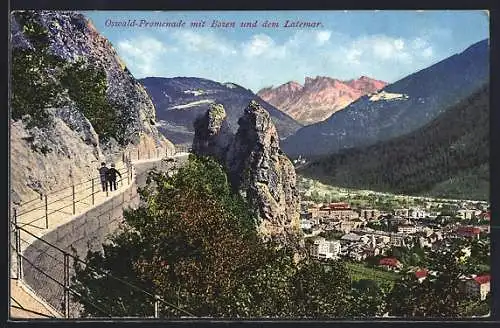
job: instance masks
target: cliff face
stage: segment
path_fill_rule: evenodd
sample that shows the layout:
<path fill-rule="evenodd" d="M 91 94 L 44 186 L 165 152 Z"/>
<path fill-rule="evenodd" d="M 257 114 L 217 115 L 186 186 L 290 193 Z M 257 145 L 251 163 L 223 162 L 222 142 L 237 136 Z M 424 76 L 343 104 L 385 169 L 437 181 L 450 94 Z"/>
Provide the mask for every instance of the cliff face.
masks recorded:
<path fill-rule="evenodd" d="M 351 103 L 362 96 L 382 89 L 387 83 L 364 76 L 357 79 L 346 81 L 319 76 L 315 78 L 306 77 L 304 85 L 291 81 L 275 88 L 266 88 L 259 91 L 258 95 L 263 99 L 298 121 L 306 125 L 322 121 Z"/>
<path fill-rule="evenodd" d="M 294 168 L 291 162 L 281 151 L 279 147 L 279 136 L 268 112 L 253 100 L 244 111 L 243 116 L 238 120 L 239 128 L 236 134 L 232 135 L 224 123 L 225 115 L 223 107 L 219 105 L 212 106 L 203 117 L 199 118 L 195 126 L 195 136 L 193 144 L 193 152 L 200 155 L 210 155 L 216 157 L 225 167 L 230 178 L 232 187 L 246 195 L 247 199 L 258 211 L 260 222 L 259 229 L 264 239 L 272 239 L 284 244 L 298 246 L 300 234 L 299 219 L 299 195 L 296 186 L 296 176 Z"/>
<path fill-rule="evenodd" d="M 11 137 L 12 196 L 14 201 L 29 198 L 65 185 L 71 179 L 94 177 L 99 161 L 119 161 L 122 152 L 139 149 L 143 154 L 161 149 L 162 153 L 174 151 L 173 145 L 159 133 L 155 125 L 155 107 L 143 88 L 130 73 L 118 56 L 109 41 L 99 34 L 87 18 L 77 12 L 36 11 L 16 11 L 11 14 L 11 41 L 13 52 L 11 119 L 12 130 Z M 38 117 L 42 114 L 51 122 L 45 125 Z M 40 96 L 40 102 L 29 101 L 30 95 Z"/>

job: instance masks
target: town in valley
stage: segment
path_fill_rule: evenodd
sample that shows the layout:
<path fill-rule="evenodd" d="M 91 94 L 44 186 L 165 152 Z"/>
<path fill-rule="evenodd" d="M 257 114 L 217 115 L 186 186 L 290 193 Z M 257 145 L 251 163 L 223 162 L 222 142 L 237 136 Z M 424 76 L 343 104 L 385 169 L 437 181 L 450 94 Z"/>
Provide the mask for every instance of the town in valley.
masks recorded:
<path fill-rule="evenodd" d="M 301 193 L 301 228 L 304 234 L 310 255 L 318 261 L 324 262 L 342 260 L 346 262 L 354 277 L 379 281 L 397 279 L 401 272 L 412 271 L 417 279 L 421 282 L 436 273 L 411 258 L 417 247 L 424 253 L 439 250 L 446 250 L 455 241 L 460 241 L 463 245 L 464 257 L 476 256 L 471 251 L 475 244 L 487 245 L 489 251 L 490 213 L 489 203 L 484 201 L 443 199 L 435 198 L 385 194 L 372 191 L 352 190 L 330 187 L 310 179 L 298 177 Z M 490 291 L 489 254 L 484 254 L 486 260 L 465 271 L 461 277 L 463 289 L 470 298 L 477 301 L 484 301 Z"/>

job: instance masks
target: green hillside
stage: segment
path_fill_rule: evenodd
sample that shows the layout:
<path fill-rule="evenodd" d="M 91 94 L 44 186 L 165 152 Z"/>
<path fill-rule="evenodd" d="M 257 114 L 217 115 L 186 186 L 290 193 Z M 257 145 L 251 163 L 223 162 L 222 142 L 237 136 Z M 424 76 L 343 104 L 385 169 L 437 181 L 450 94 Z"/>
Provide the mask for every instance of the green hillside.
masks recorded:
<path fill-rule="evenodd" d="M 338 186 L 410 194 L 417 194 L 450 198 L 458 198 L 484 200 L 489 200 L 489 91 L 487 85 L 482 88 L 463 101 L 451 107 L 430 123 L 416 131 L 401 137 L 367 147 L 349 149 L 337 154 L 320 158 L 299 171 L 302 175 L 318 179 L 325 183 Z"/>

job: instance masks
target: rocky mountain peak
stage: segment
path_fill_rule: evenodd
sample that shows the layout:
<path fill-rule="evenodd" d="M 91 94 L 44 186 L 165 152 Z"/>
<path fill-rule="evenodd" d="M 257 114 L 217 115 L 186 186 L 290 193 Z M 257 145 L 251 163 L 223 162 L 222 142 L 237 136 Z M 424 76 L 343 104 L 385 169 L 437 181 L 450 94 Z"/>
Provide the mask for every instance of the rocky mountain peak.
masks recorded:
<path fill-rule="evenodd" d="M 294 91 L 296 91 L 301 89 L 304 87 L 301 84 L 295 81 L 291 81 L 284 84 L 290 89 Z"/>
<path fill-rule="evenodd" d="M 306 125 L 321 121 L 327 118 L 336 112 L 342 109 L 362 96 L 379 90 L 385 86 L 385 82 L 376 80 L 362 75 L 360 78 L 347 81 L 324 76 L 317 76 L 313 78 L 309 77 L 305 77 L 304 86 L 292 81 L 284 84 L 275 88 L 266 88 L 257 93 L 263 99 L 298 121 Z"/>
<path fill-rule="evenodd" d="M 257 101 L 251 101 L 244 111 L 243 115 L 238 121 L 239 127 L 236 134 L 232 135 L 224 123 L 217 120 L 215 125 L 210 118 L 223 106 L 219 105 L 212 106 L 204 116 L 200 117 L 195 125 L 195 136 L 193 144 L 193 152 L 200 155 L 209 155 L 215 157 L 227 170 L 233 189 L 242 193 L 257 211 L 259 219 L 259 231 L 265 240 L 276 240 L 283 244 L 298 246 L 300 233 L 299 222 L 299 197 L 296 185 L 296 174 L 292 163 L 282 152 L 279 147 L 279 136 L 268 112 Z M 215 115 L 220 118 L 224 115 Z M 219 128 L 213 129 L 216 124 Z"/>
<path fill-rule="evenodd" d="M 347 81 L 345 83 L 352 88 L 360 91 L 364 94 L 375 92 L 385 87 L 387 84 L 386 82 L 374 79 L 363 75 L 360 78 Z"/>

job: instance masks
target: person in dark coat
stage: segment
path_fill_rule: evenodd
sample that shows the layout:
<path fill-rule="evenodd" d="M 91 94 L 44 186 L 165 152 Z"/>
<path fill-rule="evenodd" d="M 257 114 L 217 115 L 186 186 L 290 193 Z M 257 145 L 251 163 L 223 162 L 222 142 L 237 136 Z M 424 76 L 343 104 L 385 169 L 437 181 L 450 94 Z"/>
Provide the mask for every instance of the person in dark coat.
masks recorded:
<path fill-rule="evenodd" d="M 118 175 L 120 178 L 121 179 L 122 177 L 120 172 L 115 168 L 115 164 L 111 164 L 111 168 L 107 171 L 107 176 L 109 184 L 110 190 L 113 191 L 113 186 L 115 191 L 116 189 L 117 191 L 117 185 L 116 176 Z"/>
<path fill-rule="evenodd" d="M 98 169 L 100 177 L 101 184 L 103 192 L 106 192 L 108 189 L 107 180 L 108 166 L 107 168 L 106 163 L 102 162 L 101 165 L 102 166 Z"/>

